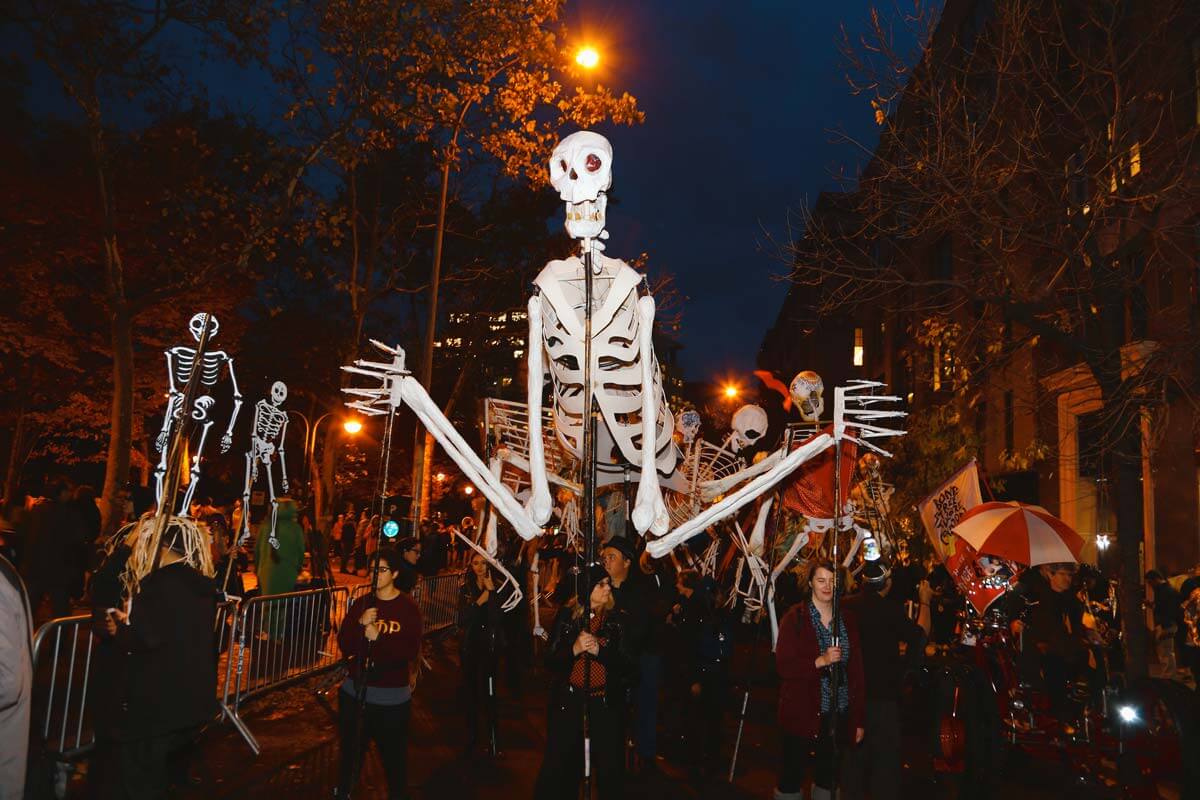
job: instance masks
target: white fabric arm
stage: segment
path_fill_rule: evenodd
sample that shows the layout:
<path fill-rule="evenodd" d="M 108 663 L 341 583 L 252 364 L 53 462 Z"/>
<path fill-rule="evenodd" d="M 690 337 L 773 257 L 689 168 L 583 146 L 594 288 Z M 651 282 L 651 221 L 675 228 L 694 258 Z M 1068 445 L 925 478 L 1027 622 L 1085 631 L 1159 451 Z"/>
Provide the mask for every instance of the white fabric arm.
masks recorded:
<path fill-rule="evenodd" d="M 498 482 L 488 469 L 443 414 L 416 379 L 409 374 L 398 379 L 403 402 L 408 405 L 456 464 L 472 482 L 478 486 L 485 497 L 501 515 L 505 517 L 523 539 L 531 539 L 539 535 L 542 529 L 527 515 L 508 489 Z"/>
<path fill-rule="evenodd" d="M 796 469 L 834 444 L 834 438 L 828 434 L 821 434 L 789 454 L 775 467 L 767 473 L 760 476 L 690 520 L 661 538 L 648 543 L 647 548 L 652 557 L 660 557 L 684 541 L 696 535 L 715 523 L 731 515 L 754 499 L 770 490 Z"/>
<path fill-rule="evenodd" d="M 658 410 L 653 371 L 656 367 L 652 341 L 655 307 L 654 299 L 647 294 L 638 300 L 639 328 L 639 343 L 642 377 L 642 439 L 641 472 L 635 507 L 632 513 L 632 520 L 637 531 L 643 534 L 648 530 L 657 535 L 666 533 L 670 525 L 669 515 L 662 497 L 656 466 L 657 424 Z"/>
<path fill-rule="evenodd" d="M 767 472 L 781 461 L 783 457 L 783 448 L 765 457 L 757 463 L 723 478 L 700 482 L 700 497 L 705 502 L 709 502 L 715 498 L 726 493 L 737 485 Z"/>
<path fill-rule="evenodd" d="M 527 414 L 529 469 L 531 484 L 531 496 L 525 506 L 526 513 L 540 526 L 544 526 L 549 520 L 553 510 L 553 503 L 547 483 L 542 425 L 543 357 L 542 301 L 540 295 L 534 294 L 527 303 L 529 327 L 528 341 Z"/>

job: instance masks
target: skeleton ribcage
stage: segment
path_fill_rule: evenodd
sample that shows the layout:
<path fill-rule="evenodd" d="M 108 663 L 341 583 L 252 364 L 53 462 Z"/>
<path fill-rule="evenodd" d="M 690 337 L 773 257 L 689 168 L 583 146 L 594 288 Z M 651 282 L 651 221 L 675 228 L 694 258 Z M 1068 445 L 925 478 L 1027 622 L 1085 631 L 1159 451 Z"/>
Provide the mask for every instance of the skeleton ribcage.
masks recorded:
<path fill-rule="evenodd" d="M 641 407 L 642 356 L 639 350 L 639 319 L 637 309 L 637 291 L 628 291 L 609 323 L 593 333 L 592 357 L 597 401 L 617 452 L 597 454 L 601 464 L 623 461 L 639 465 L 642 440 Z M 583 418 L 588 404 L 583 381 L 584 339 L 573 337 L 559 317 L 563 314 L 581 314 L 582 297 L 569 297 L 574 306 L 567 308 L 556 308 L 544 292 L 542 302 L 544 324 L 543 337 L 554 387 L 554 413 L 555 431 L 562 446 L 577 459 L 582 459 Z M 652 389 L 657 395 L 658 417 L 656 421 L 656 461 L 659 472 L 666 474 L 674 470 L 676 453 L 672 443 L 673 418 L 666 402 L 656 358 L 652 366 Z M 601 294 L 596 301 L 597 307 L 605 301 Z"/>
<path fill-rule="evenodd" d="M 485 403 L 485 434 L 491 447 L 504 448 L 528 461 L 528 409 L 525 403 L 486 398 Z M 542 425 L 546 472 L 570 479 L 574 465 L 555 436 L 552 409 L 544 408 Z M 501 479 L 515 494 L 530 486 L 528 473 L 505 461 Z"/>
<path fill-rule="evenodd" d="M 191 378 L 195 363 L 196 355 L 195 348 L 177 347 L 171 350 L 174 360 L 174 379 L 177 387 L 181 392 L 183 387 Z M 201 361 L 200 383 L 205 386 L 215 386 L 220 376 L 221 368 L 228 359 L 227 354 L 223 351 L 206 352 Z"/>
<path fill-rule="evenodd" d="M 707 504 L 701 500 L 699 488 L 702 482 L 724 478 L 743 468 L 742 460 L 731 452 L 702 440 L 688 449 L 678 466 L 689 492 L 669 492 L 664 494 L 664 500 L 670 515 L 672 528 L 677 527 L 700 513 Z"/>

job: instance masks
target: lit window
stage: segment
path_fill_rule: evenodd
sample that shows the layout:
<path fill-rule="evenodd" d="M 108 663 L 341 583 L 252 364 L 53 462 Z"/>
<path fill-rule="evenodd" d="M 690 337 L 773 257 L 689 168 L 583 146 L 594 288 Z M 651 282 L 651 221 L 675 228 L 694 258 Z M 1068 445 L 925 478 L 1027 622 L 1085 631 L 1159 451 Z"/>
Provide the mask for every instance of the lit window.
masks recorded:
<path fill-rule="evenodd" d="M 1140 160 L 1140 143 L 1135 141 L 1131 146 L 1129 152 L 1128 174 L 1131 178 L 1139 174 L 1141 169 Z"/>
<path fill-rule="evenodd" d="M 512 384 L 512 378 L 507 376 L 501 378 L 500 385 L 506 387 Z"/>
<path fill-rule="evenodd" d="M 519 349 L 513 351 L 513 359 L 521 359 L 524 355 L 524 350 Z"/>
<path fill-rule="evenodd" d="M 863 328 L 854 328 L 854 335 L 853 360 L 853 366 L 863 366 L 864 360 Z"/>
<path fill-rule="evenodd" d="M 458 347 L 462 346 L 462 337 L 451 337 L 446 339 L 446 346 L 451 347 Z"/>

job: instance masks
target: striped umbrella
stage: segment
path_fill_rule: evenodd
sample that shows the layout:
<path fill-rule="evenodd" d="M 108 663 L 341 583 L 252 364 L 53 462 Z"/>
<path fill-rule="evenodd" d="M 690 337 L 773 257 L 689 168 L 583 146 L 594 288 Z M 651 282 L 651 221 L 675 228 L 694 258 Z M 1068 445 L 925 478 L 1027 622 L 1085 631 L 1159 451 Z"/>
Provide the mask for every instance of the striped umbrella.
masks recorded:
<path fill-rule="evenodd" d="M 1082 538 L 1065 523 L 1041 507 L 1014 502 L 987 502 L 973 507 L 964 514 L 952 531 L 982 554 L 991 555 L 1030 566 L 1049 563 L 1076 562 L 1084 542 Z"/>

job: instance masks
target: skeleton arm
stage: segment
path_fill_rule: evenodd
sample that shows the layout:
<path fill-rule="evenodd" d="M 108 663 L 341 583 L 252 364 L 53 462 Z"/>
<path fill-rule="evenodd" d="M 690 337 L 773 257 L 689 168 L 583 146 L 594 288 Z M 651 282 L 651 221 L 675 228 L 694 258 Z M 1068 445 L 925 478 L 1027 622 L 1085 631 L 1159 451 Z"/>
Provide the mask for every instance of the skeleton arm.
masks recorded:
<path fill-rule="evenodd" d="M 469 538 L 464 536 L 455 529 L 450 529 L 472 550 L 482 556 L 489 565 L 504 577 L 504 583 L 497 587 L 497 592 L 506 585 L 511 585 L 514 589 L 501 607 L 502 611 L 507 612 L 518 606 L 524 596 L 518 581 L 496 558 Z"/>
<path fill-rule="evenodd" d="M 655 307 L 654 300 L 649 294 L 640 298 L 637 303 L 639 319 L 639 345 L 642 376 L 642 438 L 641 473 L 635 506 L 632 513 L 632 520 L 637 531 L 643 534 L 648 530 L 658 535 L 665 534 L 669 527 L 670 519 L 660 489 L 656 464 L 658 399 L 653 378 L 653 371 L 656 367 L 652 341 Z"/>
<path fill-rule="evenodd" d="M 234 406 L 227 429 L 221 441 L 220 452 L 225 454 L 230 449 L 232 442 L 232 434 L 242 403 L 242 396 L 237 384 L 234 369 L 233 358 L 227 356 L 226 361 L 233 390 L 233 396 Z"/>
<path fill-rule="evenodd" d="M 174 354 L 169 348 L 165 353 L 168 375 L 168 404 L 164 417 L 163 424 L 155 444 L 157 450 L 162 453 L 166 447 L 173 417 L 177 407 L 182 400 L 174 381 Z"/>
<path fill-rule="evenodd" d="M 755 479 L 721 501 L 661 538 L 648 543 L 647 548 L 652 557 L 660 557 L 682 542 L 696 535 L 715 523 L 731 515 L 757 497 L 769 491 L 792 472 L 834 444 L 834 438 L 826 433 L 812 439 L 788 455 L 769 472 Z"/>
<path fill-rule="evenodd" d="M 525 507 L 526 511 L 538 525 L 546 525 L 553 510 L 553 503 L 547 482 L 542 424 L 542 396 L 544 375 L 543 358 L 542 302 L 540 293 L 535 293 L 529 300 L 527 305 L 529 325 L 528 350 L 527 404 L 529 468 L 531 495 Z"/>
<path fill-rule="evenodd" d="M 706 503 L 725 493 L 738 484 L 767 472 L 782 460 L 784 451 L 780 449 L 771 454 L 749 467 L 719 479 L 700 482 L 700 496 Z"/>
<path fill-rule="evenodd" d="M 288 418 L 285 412 L 279 433 L 279 443 L 277 448 L 277 452 L 279 457 L 281 473 L 281 489 L 286 495 L 289 491 L 289 483 L 287 475 L 284 445 L 286 438 L 286 433 L 288 422 Z"/>
<path fill-rule="evenodd" d="M 418 381 L 409 374 L 396 378 L 403 402 L 408 405 L 456 464 L 472 482 L 476 484 L 498 512 L 504 516 L 522 538 L 530 540 L 541 533 L 541 527 L 529 517 L 507 488 L 494 478 L 489 470 L 455 429 L 428 395 Z"/>

